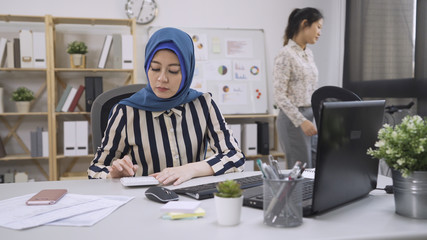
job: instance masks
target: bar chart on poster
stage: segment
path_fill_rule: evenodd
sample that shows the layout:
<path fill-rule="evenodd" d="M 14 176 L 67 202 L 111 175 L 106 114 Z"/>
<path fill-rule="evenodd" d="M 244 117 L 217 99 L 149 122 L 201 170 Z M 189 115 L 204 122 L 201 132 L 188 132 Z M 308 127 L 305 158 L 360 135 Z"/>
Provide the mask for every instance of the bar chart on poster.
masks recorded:
<path fill-rule="evenodd" d="M 223 114 L 264 114 L 268 112 L 267 99 L 267 77 L 265 61 L 265 56 L 264 33 L 262 29 L 242 29 L 198 28 L 179 28 L 189 34 L 193 41 L 195 51 L 196 63 L 193 81 L 191 88 L 203 92 L 210 92 L 213 98 Z M 149 36 L 162 27 L 150 27 L 148 31 Z"/>

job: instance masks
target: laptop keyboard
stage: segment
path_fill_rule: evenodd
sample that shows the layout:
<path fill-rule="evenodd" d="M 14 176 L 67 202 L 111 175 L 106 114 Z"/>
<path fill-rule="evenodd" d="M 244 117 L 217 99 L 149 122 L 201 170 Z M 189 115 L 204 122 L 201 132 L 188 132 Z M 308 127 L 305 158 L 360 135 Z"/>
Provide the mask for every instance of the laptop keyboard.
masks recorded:
<path fill-rule="evenodd" d="M 218 183 L 216 182 L 214 183 L 210 183 L 193 186 L 189 187 L 174 189 L 173 191 L 178 194 L 182 194 L 187 195 L 195 199 L 201 200 L 204 199 L 213 198 L 215 193 L 217 192 L 216 186 Z M 257 176 L 252 176 L 235 179 L 234 180 L 238 182 L 241 186 L 241 189 L 245 189 L 254 187 L 262 185 L 263 183 L 262 175 L 255 175 Z"/>

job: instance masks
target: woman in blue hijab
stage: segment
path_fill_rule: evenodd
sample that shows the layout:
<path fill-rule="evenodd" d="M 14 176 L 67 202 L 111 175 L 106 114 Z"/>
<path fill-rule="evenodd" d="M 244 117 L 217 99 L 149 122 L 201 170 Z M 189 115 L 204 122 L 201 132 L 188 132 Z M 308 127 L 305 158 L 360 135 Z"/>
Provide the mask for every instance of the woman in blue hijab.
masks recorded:
<path fill-rule="evenodd" d="M 217 175 L 229 172 L 242 171 L 245 158 L 227 125 L 219 109 L 209 93 L 201 93 L 190 88 L 192 81 L 195 65 L 195 60 L 193 42 L 189 35 L 182 31 L 174 28 L 164 28 L 155 32 L 149 40 L 146 46 L 144 68 L 146 72 L 148 81 L 147 86 L 128 98 L 123 100 L 113 108 L 102 141 L 88 170 L 89 178 L 117 178 L 131 176 L 153 176 L 163 184 L 172 184 L 176 185 L 195 177 L 211 175 Z M 209 145 L 213 154 L 206 158 L 206 150 Z"/>

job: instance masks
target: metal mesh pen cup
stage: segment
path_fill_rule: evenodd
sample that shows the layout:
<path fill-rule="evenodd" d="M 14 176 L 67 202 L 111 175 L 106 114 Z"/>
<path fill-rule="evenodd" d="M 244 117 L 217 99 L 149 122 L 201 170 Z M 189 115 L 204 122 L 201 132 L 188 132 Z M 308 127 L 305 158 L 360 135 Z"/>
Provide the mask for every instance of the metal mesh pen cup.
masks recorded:
<path fill-rule="evenodd" d="M 264 224 L 276 227 L 295 227 L 301 225 L 303 216 L 302 207 L 302 183 L 303 178 L 298 178 L 300 179 L 292 180 L 282 179 L 278 180 L 264 179 L 263 194 L 264 201 L 263 202 L 264 220 Z"/>

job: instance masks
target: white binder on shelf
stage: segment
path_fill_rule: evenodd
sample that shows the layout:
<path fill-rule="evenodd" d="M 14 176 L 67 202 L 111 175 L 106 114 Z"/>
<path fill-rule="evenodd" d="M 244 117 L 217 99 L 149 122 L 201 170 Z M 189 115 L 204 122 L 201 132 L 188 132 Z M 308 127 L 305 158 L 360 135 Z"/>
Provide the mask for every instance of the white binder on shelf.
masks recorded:
<path fill-rule="evenodd" d="M 20 50 L 21 58 L 20 60 L 21 64 L 21 68 L 33 68 L 33 62 L 34 64 L 33 55 L 33 39 L 32 32 L 29 30 L 20 30 L 19 36 L 20 42 Z"/>
<path fill-rule="evenodd" d="M 63 106 L 61 110 L 63 112 L 68 112 L 69 106 L 70 108 L 71 103 L 75 96 L 77 92 L 77 89 L 73 87 L 72 87 L 69 93 Z"/>
<path fill-rule="evenodd" d="M 49 155 L 49 146 L 48 135 L 48 131 L 42 131 L 42 156 L 44 157 L 48 157 Z"/>
<path fill-rule="evenodd" d="M 122 37 L 122 68 L 125 69 L 133 69 L 133 36 L 131 35 L 123 34 Z"/>
<path fill-rule="evenodd" d="M 76 124 L 76 155 L 88 155 L 88 121 L 77 121 L 75 122 Z"/>
<path fill-rule="evenodd" d="M 7 41 L 6 54 L 7 52 L 6 61 L 6 66 L 9 68 L 14 68 L 14 41 Z"/>
<path fill-rule="evenodd" d="M 107 60 L 106 67 L 112 69 L 122 69 L 122 35 L 120 34 L 113 34 L 112 37 L 113 37 L 110 53 Z"/>
<path fill-rule="evenodd" d="M 75 121 L 64 121 L 64 136 L 63 134 L 64 142 L 63 140 L 64 148 L 64 156 L 72 156 L 76 155 L 76 126 Z"/>
<path fill-rule="evenodd" d="M 3 67 L 4 67 L 4 65 L 6 58 L 6 53 L 7 49 L 6 51 L 7 39 L 5 38 L 0 38 L 0 68 Z"/>
<path fill-rule="evenodd" d="M 242 133 L 241 135 L 241 124 L 228 124 L 229 127 L 232 132 L 233 136 L 236 140 L 238 143 L 239 148 L 243 147 L 242 146 L 241 137 Z"/>
<path fill-rule="evenodd" d="M 113 39 L 112 35 L 106 35 L 104 41 L 103 47 L 101 51 L 100 58 L 99 56 L 98 68 L 105 68 L 106 62 L 109 54 Z"/>
<path fill-rule="evenodd" d="M 34 68 L 46 68 L 46 46 L 45 33 L 43 32 L 33 32 L 33 48 L 34 64 Z"/>
<path fill-rule="evenodd" d="M 242 150 L 245 155 L 257 155 L 257 124 L 255 123 L 252 123 L 248 124 L 243 124 L 242 145 Z"/>

